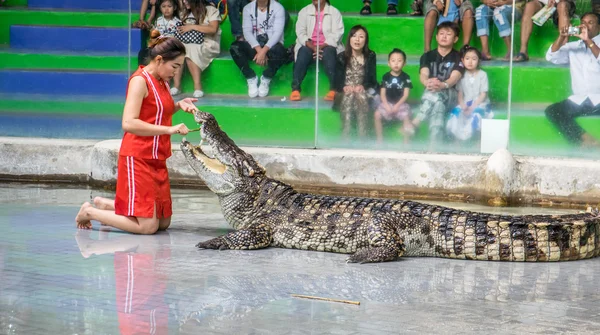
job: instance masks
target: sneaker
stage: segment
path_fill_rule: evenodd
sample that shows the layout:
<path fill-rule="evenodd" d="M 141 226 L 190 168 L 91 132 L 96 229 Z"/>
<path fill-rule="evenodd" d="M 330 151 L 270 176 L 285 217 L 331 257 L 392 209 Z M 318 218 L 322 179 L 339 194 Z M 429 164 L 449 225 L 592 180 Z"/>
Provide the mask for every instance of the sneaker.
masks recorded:
<path fill-rule="evenodd" d="M 336 92 L 334 90 L 330 90 L 324 98 L 325 101 L 333 101 L 335 97 Z"/>
<path fill-rule="evenodd" d="M 290 101 L 300 101 L 301 99 L 300 91 L 296 90 L 295 90 L 291 93 L 290 97 Z"/>
<path fill-rule="evenodd" d="M 254 98 L 258 96 L 259 91 L 258 86 L 258 79 L 257 77 L 253 77 L 255 78 L 247 79 L 248 89 L 248 94 L 250 98 Z"/>
<path fill-rule="evenodd" d="M 204 92 L 201 90 L 195 90 L 193 94 L 193 97 L 196 98 L 200 98 L 204 96 Z"/>
<path fill-rule="evenodd" d="M 258 93 L 259 97 L 265 97 L 268 95 L 269 91 L 269 87 L 271 79 L 261 76 L 260 82 L 260 86 L 258 88 Z"/>
<path fill-rule="evenodd" d="M 170 93 L 172 96 L 177 95 L 181 92 L 180 91 L 178 88 L 174 87 L 173 86 L 170 90 Z"/>

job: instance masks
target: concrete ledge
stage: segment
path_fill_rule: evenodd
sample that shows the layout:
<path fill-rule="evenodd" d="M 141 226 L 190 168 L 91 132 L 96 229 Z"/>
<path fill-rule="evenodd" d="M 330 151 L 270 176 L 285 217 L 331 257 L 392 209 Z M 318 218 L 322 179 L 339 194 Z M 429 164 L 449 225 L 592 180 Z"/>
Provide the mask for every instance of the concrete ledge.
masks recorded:
<path fill-rule="evenodd" d="M 292 149 L 253 147 L 242 148 L 253 155 L 267 170 L 269 176 L 290 184 L 302 190 L 315 190 L 321 192 L 367 196 L 390 196 L 421 199 L 426 198 L 483 201 L 496 205 L 513 204 L 528 204 L 572 206 L 598 205 L 600 201 L 600 164 L 596 161 L 572 159 L 524 157 L 514 157 L 505 149 L 490 156 L 478 155 L 426 154 L 379 151 Z M 120 139 L 107 141 L 38 139 L 34 138 L 0 138 L 0 178 L 9 181 L 68 182 L 107 186 L 114 186 L 117 172 L 116 168 Z M 203 184 L 188 165 L 179 149 L 179 143 L 173 143 L 173 155 L 168 161 L 172 187 L 202 187 Z"/>

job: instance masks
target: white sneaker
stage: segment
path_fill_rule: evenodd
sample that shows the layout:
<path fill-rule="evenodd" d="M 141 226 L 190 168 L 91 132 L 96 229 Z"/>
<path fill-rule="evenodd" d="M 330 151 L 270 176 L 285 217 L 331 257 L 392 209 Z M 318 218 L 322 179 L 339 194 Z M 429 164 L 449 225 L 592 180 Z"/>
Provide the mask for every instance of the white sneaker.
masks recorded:
<path fill-rule="evenodd" d="M 204 96 L 204 92 L 201 90 L 195 90 L 193 94 L 193 97 L 196 98 L 200 98 Z"/>
<path fill-rule="evenodd" d="M 173 86 L 170 90 L 170 93 L 172 96 L 177 95 L 181 92 L 180 91 L 178 88 L 174 87 Z"/>
<path fill-rule="evenodd" d="M 250 98 L 254 98 L 257 97 L 258 93 L 258 79 L 257 77 L 253 77 L 255 78 L 247 79 L 248 89 L 248 94 Z"/>
<path fill-rule="evenodd" d="M 258 88 L 258 93 L 259 97 L 265 97 L 268 95 L 269 91 L 269 87 L 271 79 L 269 79 L 263 76 L 262 75 L 260 81 L 260 85 Z"/>

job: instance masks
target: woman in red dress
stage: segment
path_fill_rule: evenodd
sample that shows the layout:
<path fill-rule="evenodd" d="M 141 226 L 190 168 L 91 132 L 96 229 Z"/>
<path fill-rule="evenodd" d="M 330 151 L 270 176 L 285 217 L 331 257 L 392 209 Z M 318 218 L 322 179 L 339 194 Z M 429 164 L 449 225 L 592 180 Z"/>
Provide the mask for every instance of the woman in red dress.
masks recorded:
<path fill-rule="evenodd" d="M 187 134 L 189 130 L 184 123 L 172 126 L 172 115 L 180 109 L 190 113 L 198 109 L 193 103 L 198 100 L 187 98 L 175 103 L 170 95 L 168 83 L 181 68 L 185 58 L 185 46 L 177 39 L 160 36 L 157 31 L 152 31 L 149 55 L 151 62 L 146 66 L 140 66 L 129 80 L 122 122 L 124 133 L 119 154 L 116 193 L 115 200 L 98 197 L 94 199 L 94 206 L 87 202 L 83 204 L 76 218 L 77 228 L 92 229 L 91 219 L 128 232 L 140 234 L 152 234 L 159 230 L 164 230 L 170 225 L 172 212 L 170 188 L 166 159 L 171 156 L 171 148 L 170 135 L 175 134 Z"/>

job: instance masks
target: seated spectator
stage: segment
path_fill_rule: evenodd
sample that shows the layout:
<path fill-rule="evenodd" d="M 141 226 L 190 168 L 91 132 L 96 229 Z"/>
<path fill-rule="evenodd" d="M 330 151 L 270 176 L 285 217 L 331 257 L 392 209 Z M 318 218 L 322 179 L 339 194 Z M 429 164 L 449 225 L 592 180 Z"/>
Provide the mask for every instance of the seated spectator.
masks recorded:
<path fill-rule="evenodd" d="M 492 118 L 493 114 L 491 110 L 490 102 L 488 94 L 489 87 L 488 78 L 486 72 L 480 69 L 480 61 L 481 53 L 475 48 L 469 46 L 465 46 L 462 51 L 462 61 L 466 70 L 464 75 L 457 85 L 458 95 L 458 105 L 450 112 L 450 117 L 446 125 L 446 129 L 451 137 L 459 142 L 467 142 L 475 138 L 480 138 L 481 124 L 482 118 Z"/>
<path fill-rule="evenodd" d="M 424 26 L 425 42 L 424 47 L 426 52 L 431 51 L 431 43 L 436 24 L 437 22 L 438 30 L 441 23 L 450 21 L 458 23 L 460 21 L 462 22 L 463 38 L 463 45 L 469 45 L 474 23 L 473 6 L 470 0 L 424 0 L 427 1 L 425 11 L 426 16 Z"/>
<path fill-rule="evenodd" d="M 391 69 L 383 76 L 380 91 L 381 102 L 374 114 L 374 123 L 377 139 L 379 143 L 383 143 L 383 133 L 382 120 L 389 121 L 395 120 L 402 121 L 403 125 L 398 131 L 404 135 L 404 143 L 408 143 L 409 138 L 414 132 L 414 128 L 411 122 L 411 109 L 406 101 L 413 86 L 409 75 L 402 70 L 406 62 L 406 55 L 401 49 L 393 49 L 388 56 L 388 65 Z"/>
<path fill-rule="evenodd" d="M 512 31 L 511 27 L 512 13 L 512 6 L 513 0 L 483 0 L 481 5 L 476 9 L 476 16 L 477 35 L 480 38 L 482 47 L 481 56 L 481 61 L 486 61 L 492 59 L 489 46 L 489 36 L 490 32 L 489 23 L 493 18 L 494 23 L 498 29 L 499 35 L 503 40 L 507 49 L 507 53 L 503 59 L 505 61 L 509 61 L 512 56 L 510 53 L 511 47 L 511 37 Z M 515 0 L 515 19 L 519 21 L 525 4 L 525 0 Z"/>
<path fill-rule="evenodd" d="M 203 0 L 183 0 L 183 8 L 181 16 L 183 25 L 179 26 L 177 32 L 176 37 L 182 40 L 186 48 L 186 64 L 189 71 L 192 76 L 194 84 L 194 88 L 193 97 L 199 98 L 204 96 L 201 83 L 201 74 L 220 53 L 220 40 L 221 36 L 220 21 L 220 15 L 218 9 L 211 5 L 206 5 Z M 180 93 L 181 81 L 183 70 L 176 72 L 173 85 L 171 89 L 171 94 L 176 95 Z"/>
<path fill-rule="evenodd" d="M 341 13 L 335 8 L 329 4 L 329 0 L 320 0 L 321 8 L 317 8 L 318 4 L 318 0 L 311 0 L 312 3 L 303 8 L 298 15 L 298 19 L 296 23 L 296 32 L 297 38 L 295 48 L 295 60 L 290 100 L 295 101 L 301 100 L 301 86 L 307 72 L 308 66 L 318 57 L 322 63 L 329 81 L 330 92 L 326 95 L 325 100 L 332 101 L 335 95 L 335 75 L 337 54 L 344 51 L 342 40 L 344 29 Z"/>
<path fill-rule="evenodd" d="M 575 120 L 578 116 L 600 115 L 600 82 L 599 78 L 600 70 L 600 15 L 591 12 L 585 14 L 581 20 L 580 33 L 576 36 L 580 40 L 569 43 L 568 26 L 560 30 L 560 35 L 547 52 L 546 59 L 555 64 L 570 64 L 571 83 L 573 94 L 567 99 L 549 106 L 545 112 L 548 118 L 560 132 L 570 143 L 587 146 L 598 146 L 599 142 L 581 128 Z"/>
<path fill-rule="evenodd" d="M 438 28 L 436 36 L 436 40 L 438 44 L 437 48 L 422 55 L 420 61 L 420 81 L 426 87 L 422 97 L 422 102 L 420 110 L 413 121 L 413 125 L 417 127 L 424 121 L 429 120 L 430 149 L 443 140 L 443 130 L 447 114 L 450 109 L 456 105 L 457 97 L 456 85 L 463 75 L 465 70 L 461 60 L 461 56 L 459 52 L 453 49 L 453 45 L 457 42 L 459 31 L 458 25 L 454 22 L 443 22 Z"/>
<path fill-rule="evenodd" d="M 370 104 L 377 88 L 376 62 L 376 54 L 368 48 L 368 33 L 365 27 L 357 25 L 350 30 L 344 52 L 338 54 L 337 59 L 336 77 L 335 81 L 336 85 L 336 94 L 333 108 L 340 111 L 342 126 L 342 135 L 345 139 L 349 139 L 351 127 L 356 126 L 359 137 L 365 138 L 367 134 L 368 117 L 371 110 Z"/>
<path fill-rule="evenodd" d="M 141 29 L 148 30 L 152 27 L 155 15 L 157 0 L 142 0 L 140 11 L 140 15 L 138 21 L 136 21 L 131 25 L 135 28 Z M 146 18 L 146 14 L 150 14 L 148 18 Z"/>
<path fill-rule="evenodd" d="M 178 26 L 181 24 L 181 20 L 177 17 L 178 13 L 178 8 L 176 0 L 161 0 L 159 9 L 161 14 L 153 24 L 160 34 L 161 35 L 167 37 L 174 37 Z M 138 54 L 138 65 L 147 65 L 149 62 L 148 56 L 149 52 L 149 48 L 143 48 Z"/>
<path fill-rule="evenodd" d="M 520 50 L 513 60 L 515 62 L 523 62 L 529 60 L 528 51 L 528 44 L 533 28 L 533 22 L 532 17 L 544 7 L 545 5 L 551 7 L 556 6 L 556 10 L 553 16 L 553 22 L 559 29 L 561 31 L 570 25 L 570 18 L 575 14 L 575 0 L 532 0 L 527 3 L 523 12 L 521 23 L 521 41 Z"/>
<path fill-rule="evenodd" d="M 397 15 L 398 13 L 397 9 L 398 1 L 399 0 L 387 0 L 388 5 L 386 13 L 388 15 Z M 361 10 L 360 13 L 362 15 L 371 15 L 372 13 L 371 8 L 371 4 L 372 0 L 362 0 L 362 1 L 364 5 Z"/>
<path fill-rule="evenodd" d="M 287 50 L 283 47 L 284 37 L 285 11 L 282 5 L 273 0 L 256 0 L 243 8 L 243 28 L 244 40 L 236 41 L 231 45 L 230 52 L 235 63 L 239 67 L 247 81 L 249 97 L 253 98 L 257 96 L 266 97 L 269 92 L 270 82 L 278 70 L 288 59 Z M 257 85 L 259 81 L 255 72 L 249 65 L 250 60 L 261 66 L 267 66 L 260 79 L 260 86 Z"/>
<path fill-rule="evenodd" d="M 234 41 L 244 40 L 243 30 L 241 20 L 240 14 L 245 6 L 255 0 L 228 0 L 227 3 L 228 15 L 231 26 L 231 32 L 235 39 Z M 285 11 L 285 26 L 287 27 L 288 22 L 290 21 L 290 17 L 289 12 Z M 219 1 L 217 0 L 211 0 L 214 1 Z"/>

